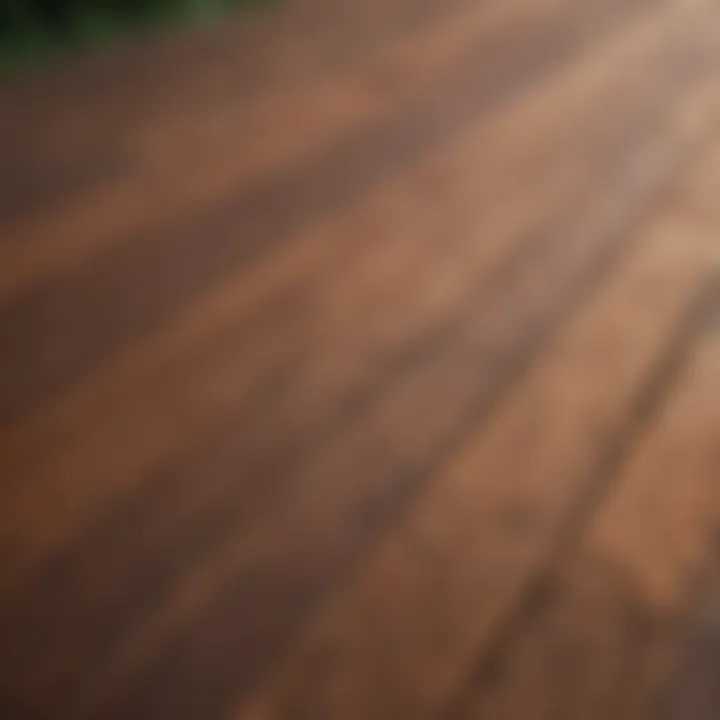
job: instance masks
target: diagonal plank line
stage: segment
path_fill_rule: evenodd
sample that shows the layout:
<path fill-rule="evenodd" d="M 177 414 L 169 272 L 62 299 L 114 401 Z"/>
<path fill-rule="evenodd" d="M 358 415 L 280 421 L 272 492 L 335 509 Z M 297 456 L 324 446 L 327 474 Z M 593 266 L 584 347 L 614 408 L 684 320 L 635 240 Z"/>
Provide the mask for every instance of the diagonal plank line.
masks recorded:
<path fill-rule="evenodd" d="M 551 72 L 590 43 L 599 41 L 633 14 L 653 6 L 648 0 L 634 0 L 630 9 L 611 13 L 589 29 L 582 8 L 571 12 L 561 11 L 562 23 L 555 17 L 541 24 L 521 24 L 498 44 L 474 47 L 462 61 L 460 71 L 421 100 L 386 119 L 350 133 L 323 152 L 258 183 L 240 196 L 232 194 L 190 226 L 144 234 L 47 283 L 14 296 L 0 311 L 0 344 L 4 349 L 4 372 L 0 382 L 0 427 L 21 416 L 116 353 L 119 348 L 159 326 L 236 268 L 248 266 L 292 237 L 299 228 L 341 210 L 373 186 L 388 179 L 407 164 Z"/>
<path fill-rule="evenodd" d="M 577 537 L 602 503 L 613 491 L 615 478 L 633 451 L 652 428 L 665 400 L 682 378 L 682 372 L 691 358 L 696 342 L 717 322 L 720 311 L 720 276 L 712 275 L 701 288 L 666 344 L 666 349 L 636 395 L 630 413 L 618 429 L 569 511 L 567 520 L 558 531 L 548 555 L 548 561 L 526 582 L 526 586 L 513 611 L 490 640 L 481 658 L 477 660 L 456 700 L 443 712 L 442 717 L 451 720 L 464 718 L 469 696 L 477 697 L 479 690 L 490 685 L 494 677 L 506 664 L 514 646 L 543 606 L 566 557 L 573 551 Z"/>
<path fill-rule="evenodd" d="M 566 318 L 570 316 L 590 297 L 593 290 L 624 256 L 633 244 L 628 242 L 626 233 L 670 184 L 679 165 L 690 159 L 682 153 L 663 158 L 663 167 L 659 173 L 655 166 L 644 169 L 652 180 L 641 173 L 637 197 L 633 192 L 625 208 L 612 216 L 611 225 L 594 229 L 607 241 L 592 264 L 577 276 L 528 338 L 516 357 L 501 365 L 500 373 L 489 394 L 482 394 L 454 425 L 455 430 L 432 454 L 428 461 L 408 471 L 397 483 L 374 517 L 367 537 L 353 547 L 339 568 L 331 568 L 330 575 L 293 595 L 293 628 L 282 633 L 283 637 L 262 646 L 263 653 L 269 652 L 268 657 L 260 656 L 260 648 L 256 648 L 251 676 L 257 677 L 290 645 L 300 624 L 296 619 L 314 612 L 332 599 L 334 590 L 342 585 L 344 578 L 356 572 L 389 525 L 425 486 L 425 481 L 438 467 L 442 467 L 464 438 L 467 425 L 472 422 L 476 428 L 483 419 L 487 419 L 510 387 L 520 378 Z M 206 694 L 212 699 L 213 708 L 224 704 L 229 686 L 236 695 L 247 687 L 238 679 L 239 666 L 228 663 L 218 663 L 218 667 L 228 668 L 212 678 L 213 691 Z M 154 692 L 151 687 L 164 686 L 166 678 L 161 671 L 158 677 L 151 668 L 126 697 L 131 704 L 147 691 Z M 222 626 L 222 614 L 211 609 L 198 620 L 197 625 L 205 627 L 205 621 L 212 620 L 213 625 Z M 161 668 L 177 649 L 172 642 L 162 648 L 155 669 Z M 238 604 L 230 601 L 234 596 L 232 588 L 225 588 L 220 597 L 229 601 L 221 606 L 237 609 Z M 249 577 L 236 583 L 247 594 Z M 249 688 L 254 682 L 252 678 L 247 678 Z"/>

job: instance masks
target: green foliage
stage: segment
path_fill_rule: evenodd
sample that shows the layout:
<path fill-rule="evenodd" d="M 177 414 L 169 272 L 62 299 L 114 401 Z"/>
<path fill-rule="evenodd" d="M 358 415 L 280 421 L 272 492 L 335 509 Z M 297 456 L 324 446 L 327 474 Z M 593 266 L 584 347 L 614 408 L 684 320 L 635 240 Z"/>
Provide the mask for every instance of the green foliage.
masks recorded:
<path fill-rule="evenodd" d="M 207 21 L 236 6 L 250 6 L 261 4 L 263 0 L 0 0 L 0 65 L 17 65 L 40 59 L 68 48 L 106 43 L 118 35 L 131 31 L 190 21 Z"/>

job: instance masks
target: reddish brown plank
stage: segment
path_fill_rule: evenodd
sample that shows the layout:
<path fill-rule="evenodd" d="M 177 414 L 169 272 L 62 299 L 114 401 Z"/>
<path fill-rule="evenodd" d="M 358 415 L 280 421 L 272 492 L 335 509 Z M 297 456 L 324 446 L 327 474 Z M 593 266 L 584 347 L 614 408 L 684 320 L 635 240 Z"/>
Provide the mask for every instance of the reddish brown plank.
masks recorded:
<path fill-rule="evenodd" d="M 710 274 L 711 238 L 701 234 L 692 242 L 657 221 L 642 228 L 639 248 L 607 282 L 590 307 L 568 324 L 534 371 L 518 386 L 502 409 L 475 435 L 371 555 L 370 560 L 305 631 L 263 693 L 237 715 L 245 718 L 306 717 L 432 717 L 458 688 L 470 660 L 490 639 L 513 605 L 528 578 L 546 558 L 555 531 L 609 441 L 619 431 L 639 387 L 680 324 L 699 283 Z M 298 501 L 292 507 L 297 514 L 302 506 Z"/>
<path fill-rule="evenodd" d="M 690 350 L 690 360 L 666 403 L 649 432 L 639 427 L 638 449 L 615 477 L 599 479 L 610 486 L 587 528 L 582 526 L 547 583 L 546 596 L 531 607 L 495 666 L 493 676 L 475 689 L 476 697 L 461 715 L 468 718 L 560 720 L 574 717 L 645 719 L 658 717 L 664 692 L 680 650 L 677 625 L 692 607 L 695 579 L 705 563 L 713 558 L 713 538 L 720 526 L 720 492 L 717 481 L 720 464 L 720 340 L 717 297 L 698 345 Z M 700 720 L 686 697 L 679 716 Z M 694 637 L 698 644 L 704 643 L 702 635 Z"/>
<path fill-rule="evenodd" d="M 83 504 L 94 507 L 93 497 L 129 491 L 169 453 L 209 425 L 252 403 L 254 384 L 260 386 L 279 369 L 301 363 L 304 370 L 277 401 L 267 397 L 258 411 L 266 439 L 254 437 L 256 445 L 278 444 L 281 425 L 288 425 L 288 439 L 319 422 L 377 367 L 436 329 L 518 248 L 536 225 L 606 182 L 599 159 L 617 154 L 626 125 L 644 128 L 648 112 L 659 113 L 655 101 L 675 103 L 675 84 L 665 89 L 665 65 L 659 65 L 660 85 L 656 89 L 643 68 L 617 87 L 615 69 L 629 63 L 664 61 L 663 31 L 651 23 L 638 36 L 630 35 L 623 51 L 613 46 L 549 83 L 399 180 L 392 188 L 383 188 L 349 214 L 298 240 L 284 257 L 274 257 L 251 274 L 242 273 L 166 331 L 129 353 L 119 362 L 25 423 L 17 423 L 2 441 L 2 456 L 11 486 L 5 493 L 3 531 L 9 538 L 14 524 L 38 544 L 46 537 L 51 547 L 61 538 L 52 528 L 66 521 L 56 504 L 57 493 L 76 488 L 80 499 L 67 509 L 71 517 L 82 517 Z M 609 98 L 628 103 L 627 114 L 606 122 L 596 111 Z M 28 526 L 26 507 L 54 507 L 52 516 Z M 409 207 L 432 206 L 432 198 L 440 211 L 419 216 L 417 225 L 406 222 Z M 553 151 L 561 141 L 594 148 L 577 156 Z M 102 446 L 104 437 L 118 452 L 85 452 Z M 16 562 L 22 562 L 22 539 L 14 535 Z M 104 477 L 103 485 L 87 484 L 85 477 Z M 512 191 L 514 202 L 498 204 L 501 198 Z M 439 245 L 436 239 L 441 233 L 454 240 Z M 568 112 L 561 103 L 571 103 L 579 110 Z M 34 450 L 39 444 L 46 448 L 42 458 Z M 254 353 L 245 351 L 252 340 Z M 496 182 L 486 182 L 489 171 Z"/>
<path fill-rule="evenodd" d="M 496 712 L 516 712 L 515 680 L 560 698 L 562 676 L 545 683 L 548 626 L 569 639 L 590 611 L 603 618 L 582 651 L 574 697 L 607 697 L 596 706 L 645 713 L 680 644 L 647 624 L 596 564 L 564 560 L 564 543 L 585 536 L 632 567 L 626 574 L 666 579 L 672 559 L 624 541 L 614 525 L 593 536 L 585 514 L 607 486 L 595 480 L 631 446 L 696 335 L 695 302 L 716 272 L 718 153 L 685 172 L 687 158 L 709 154 L 708 133 L 718 112 L 718 14 L 712 0 L 543 0 L 519 3 L 427 0 L 350 3 L 298 0 L 296 4 L 235 26 L 55 71 L 0 94 L 18 100 L 17 109 L 0 109 L 0 125 L 20 132 L 0 184 L 8 210 L 0 250 L 0 716 L 85 720 L 245 717 L 429 718 L 448 709 L 482 713 L 489 684 L 466 683 L 493 667 Z M 700 568 L 710 527 L 708 495 L 679 495 L 674 461 L 704 458 L 715 414 L 698 410 L 696 436 L 687 418 L 701 390 L 693 370 L 674 390 L 673 402 L 631 463 L 644 481 L 618 475 L 621 524 L 630 526 L 639 511 L 621 488 L 644 487 L 660 463 L 671 491 L 637 533 L 652 538 L 689 516 L 698 519 L 696 541 L 678 543 L 678 566 Z M 629 658 L 647 659 L 647 673 L 618 705 L 608 696 L 628 676 Z M 555 562 L 556 594 L 535 595 L 536 581 Z M 278 62 L 250 79 L 253 63 L 276 52 Z M 674 578 L 687 609 L 691 571 Z M 154 55 L 159 64 L 132 88 L 133 75 Z M 690 367 L 709 367 L 706 335 Z M 63 99 L 35 95 L 53 83 L 68 90 Z M 262 48 L 262 38 L 289 41 L 282 49 Z M 165 71 L 168 86 L 151 98 Z M 553 713 L 577 708 L 563 699 Z M 614 647 L 619 663 L 602 664 Z"/>

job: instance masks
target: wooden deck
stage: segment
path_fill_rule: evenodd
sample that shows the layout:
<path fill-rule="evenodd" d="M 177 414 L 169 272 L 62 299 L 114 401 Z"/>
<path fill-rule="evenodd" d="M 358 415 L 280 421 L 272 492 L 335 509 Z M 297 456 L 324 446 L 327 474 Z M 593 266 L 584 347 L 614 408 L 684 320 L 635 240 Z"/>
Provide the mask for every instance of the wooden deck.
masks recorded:
<path fill-rule="evenodd" d="M 720 715 L 720 4 L 713 0 L 294 0 L 218 29 L 193 31 L 3 82 L 0 103 L 0 719 L 10 720 L 716 720 Z"/>

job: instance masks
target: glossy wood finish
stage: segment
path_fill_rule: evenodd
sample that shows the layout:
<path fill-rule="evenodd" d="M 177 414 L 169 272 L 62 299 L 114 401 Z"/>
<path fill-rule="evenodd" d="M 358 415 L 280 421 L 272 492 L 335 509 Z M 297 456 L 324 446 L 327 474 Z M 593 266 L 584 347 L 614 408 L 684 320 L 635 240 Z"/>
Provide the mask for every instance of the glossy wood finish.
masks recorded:
<path fill-rule="evenodd" d="M 194 720 L 500 718 L 714 718 L 716 534 L 720 521 L 720 280 L 720 8 L 712 0 L 369 0 L 363 3 L 298 0 L 212 30 L 191 31 L 11 80 L 0 93 L 0 718 Z"/>

